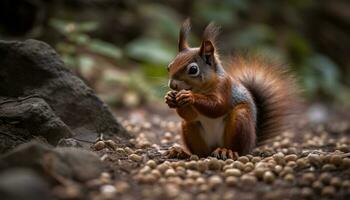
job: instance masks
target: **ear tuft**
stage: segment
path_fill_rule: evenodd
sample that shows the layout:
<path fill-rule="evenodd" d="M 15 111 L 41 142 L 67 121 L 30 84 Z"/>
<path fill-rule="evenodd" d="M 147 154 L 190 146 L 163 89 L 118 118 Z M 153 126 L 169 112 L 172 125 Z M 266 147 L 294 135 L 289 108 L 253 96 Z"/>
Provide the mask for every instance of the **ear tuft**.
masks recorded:
<path fill-rule="evenodd" d="M 217 42 L 216 41 L 216 39 L 220 32 L 220 27 L 218 26 L 213 22 L 211 22 L 205 29 L 203 33 L 203 41 L 209 40 L 210 41 L 213 43 Z"/>
<path fill-rule="evenodd" d="M 220 29 L 215 23 L 211 22 L 205 29 L 203 34 L 202 43 L 200 48 L 200 52 L 202 56 L 207 55 L 213 55 L 215 51 L 215 47 L 216 39 L 220 31 Z"/>
<path fill-rule="evenodd" d="M 178 49 L 180 53 L 182 51 L 189 48 L 189 46 L 187 40 L 189 33 L 189 32 L 191 28 L 190 18 L 187 18 L 183 23 L 180 30 L 179 36 Z"/>

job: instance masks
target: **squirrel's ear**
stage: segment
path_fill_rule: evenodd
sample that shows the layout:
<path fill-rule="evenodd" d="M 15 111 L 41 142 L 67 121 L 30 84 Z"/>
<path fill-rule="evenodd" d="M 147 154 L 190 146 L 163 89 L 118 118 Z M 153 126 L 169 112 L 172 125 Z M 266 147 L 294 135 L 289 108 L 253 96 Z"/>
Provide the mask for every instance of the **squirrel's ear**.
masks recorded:
<path fill-rule="evenodd" d="M 189 48 L 189 46 L 187 40 L 188 35 L 191 27 L 190 20 L 191 19 L 187 18 L 182 25 L 180 31 L 179 36 L 178 49 L 180 53 L 182 51 Z"/>
<path fill-rule="evenodd" d="M 215 23 L 210 23 L 204 30 L 202 42 L 200 48 L 200 56 L 204 59 L 207 64 L 212 65 L 214 61 L 214 56 L 216 48 L 215 45 L 216 38 L 219 32 L 219 27 L 214 24 Z"/>

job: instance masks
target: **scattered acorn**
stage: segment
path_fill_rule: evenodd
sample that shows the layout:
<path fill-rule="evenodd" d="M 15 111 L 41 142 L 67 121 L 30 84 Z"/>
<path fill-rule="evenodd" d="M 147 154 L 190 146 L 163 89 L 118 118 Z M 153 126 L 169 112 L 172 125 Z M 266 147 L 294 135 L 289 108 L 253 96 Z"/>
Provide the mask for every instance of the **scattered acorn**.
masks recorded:
<path fill-rule="evenodd" d="M 93 149 L 97 151 L 99 151 L 105 148 L 106 146 L 105 142 L 103 141 L 98 141 L 93 145 Z"/>

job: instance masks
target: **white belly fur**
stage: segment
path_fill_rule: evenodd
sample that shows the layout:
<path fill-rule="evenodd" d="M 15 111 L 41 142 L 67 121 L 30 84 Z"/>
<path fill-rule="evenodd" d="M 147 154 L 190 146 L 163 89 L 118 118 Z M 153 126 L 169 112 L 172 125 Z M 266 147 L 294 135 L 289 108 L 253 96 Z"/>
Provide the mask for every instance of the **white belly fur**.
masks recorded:
<path fill-rule="evenodd" d="M 203 115 L 198 115 L 197 119 L 201 124 L 202 128 L 200 130 L 201 135 L 206 143 L 209 147 L 216 147 L 223 146 L 223 137 L 225 125 L 224 123 L 224 119 L 225 115 L 217 118 L 209 118 Z"/>

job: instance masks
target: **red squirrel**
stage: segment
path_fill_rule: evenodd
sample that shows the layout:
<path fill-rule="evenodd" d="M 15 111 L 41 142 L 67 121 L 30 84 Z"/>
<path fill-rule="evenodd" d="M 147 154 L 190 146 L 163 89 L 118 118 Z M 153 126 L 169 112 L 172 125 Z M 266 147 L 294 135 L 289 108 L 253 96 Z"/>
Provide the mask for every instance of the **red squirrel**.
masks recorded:
<path fill-rule="evenodd" d="M 231 64 L 224 68 L 220 60 L 215 43 L 218 32 L 218 28 L 215 24 L 211 23 L 205 28 L 200 47 L 196 48 L 190 48 L 187 39 L 190 28 L 190 22 L 188 18 L 183 24 L 180 30 L 178 46 L 178 53 L 172 62 L 168 65 L 169 79 L 169 86 L 172 90 L 165 95 L 165 102 L 171 108 L 175 108 L 177 113 L 182 119 L 182 139 L 187 149 L 174 148 L 166 154 L 171 157 L 180 157 L 184 155 L 194 154 L 201 157 L 212 156 L 223 159 L 231 158 L 250 153 L 254 147 L 285 130 L 295 107 L 297 100 L 297 91 L 294 78 L 280 65 L 273 64 L 256 57 L 248 58 L 236 56 L 232 58 Z"/>

